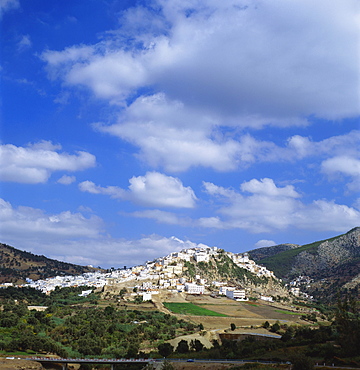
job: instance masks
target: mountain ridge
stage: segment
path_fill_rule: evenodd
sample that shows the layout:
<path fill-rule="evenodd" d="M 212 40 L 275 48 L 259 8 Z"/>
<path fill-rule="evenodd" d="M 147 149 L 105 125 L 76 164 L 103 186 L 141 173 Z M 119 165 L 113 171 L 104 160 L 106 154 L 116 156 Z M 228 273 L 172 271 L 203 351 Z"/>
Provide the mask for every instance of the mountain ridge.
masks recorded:
<path fill-rule="evenodd" d="M 360 278 L 360 227 L 356 227 L 345 233 L 328 239 L 290 248 L 281 248 L 283 245 L 261 248 L 264 250 L 259 252 L 253 250 L 248 252 L 251 257 L 258 263 L 264 265 L 278 277 L 288 281 L 293 279 L 300 275 L 305 275 L 311 278 L 313 281 L 308 291 L 319 298 L 334 297 L 341 289 L 350 289 L 354 290 L 354 294 L 359 295 L 358 290 Z"/>
<path fill-rule="evenodd" d="M 28 252 L 20 250 L 6 244 L 0 243 L 0 283 L 8 282 L 11 283 L 24 283 L 27 277 L 34 280 L 43 279 L 58 275 L 79 275 L 86 272 L 95 271 L 99 269 L 87 266 L 82 266 L 56 260 L 48 258 L 42 255 L 38 255 Z"/>

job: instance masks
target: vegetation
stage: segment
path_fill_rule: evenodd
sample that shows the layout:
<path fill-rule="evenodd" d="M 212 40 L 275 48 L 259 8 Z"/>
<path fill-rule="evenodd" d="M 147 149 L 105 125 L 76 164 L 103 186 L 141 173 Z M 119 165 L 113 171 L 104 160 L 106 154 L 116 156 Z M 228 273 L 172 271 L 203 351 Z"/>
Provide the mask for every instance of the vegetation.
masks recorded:
<path fill-rule="evenodd" d="M 58 275 L 79 275 L 86 272 L 95 271 L 96 269 L 89 267 L 80 266 L 51 259 L 24 251 L 19 250 L 8 245 L 0 243 L 0 282 L 24 282 L 27 277 L 34 279 L 43 279 Z"/>
<path fill-rule="evenodd" d="M 336 239 L 341 236 L 337 236 L 332 238 L 304 245 L 300 247 L 292 249 L 287 250 L 270 257 L 265 258 L 259 261 L 259 263 L 263 264 L 270 270 L 274 272 L 276 276 L 282 276 L 280 277 L 286 276 L 289 274 L 292 267 L 293 260 L 296 256 L 302 252 L 307 251 L 308 253 L 315 254 L 319 245 L 326 241 L 331 241 Z"/>
<path fill-rule="evenodd" d="M 2 297 L 2 311 L 0 311 L 0 349 L 6 352 L 13 351 L 52 353 L 62 356 L 82 357 L 87 356 L 98 356 L 115 358 L 128 357 L 136 357 L 141 349 L 141 344 L 146 343 L 156 349 L 157 345 L 178 335 L 193 333 L 196 326 L 170 315 L 159 312 L 147 312 L 135 310 L 121 310 L 116 307 L 110 306 L 103 308 L 91 304 L 98 297 L 93 294 L 86 298 L 76 295 L 82 288 L 67 288 L 55 290 L 49 297 L 32 289 L 20 289 L 17 293 L 15 288 L 0 289 Z M 28 310 L 27 306 L 30 302 L 43 305 L 47 303 L 48 307 L 45 311 Z M 12 293 L 16 293 L 16 305 L 13 299 L 8 297 Z M 34 293 L 33 300 L 30 293 Z M 131 341 L 127 340 L 131 336 Z"/>
<path fill-rule="evenodd" d="M 191 303 L 172 303 L 164 302 L 163 305 L 168 309 L 174 313 L 179 314 L 187 315 L 204 316 L 212 316 L 227 317 L 227 315 L 203 308 Z"/>

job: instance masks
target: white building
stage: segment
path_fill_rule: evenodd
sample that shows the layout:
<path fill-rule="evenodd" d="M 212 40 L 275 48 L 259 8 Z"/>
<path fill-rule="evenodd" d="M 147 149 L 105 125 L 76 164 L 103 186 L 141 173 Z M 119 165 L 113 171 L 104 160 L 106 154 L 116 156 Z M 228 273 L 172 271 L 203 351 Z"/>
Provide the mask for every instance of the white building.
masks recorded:
<path fill-rule="evenodd" d="M 199 285 L 191 283 L 186 283 L 185 286 L 185 291 L 189 294 L 203 294 L 205 289 L 206 288 L 202 285 Z"/>
<path fill-rule="evenodd" d="M 246 300 L 246 296 L 245 291 L 244 289 L 237 289 L 233 290 L 227 290 L 226 292 L 226 296 L 231 299 L 236 300 Z"/>
<path fill-rule="evenodd" d="M 227 291 L 234 291 L 235 289 L 235 287 L 221 286 L 219 290 L 219 295 L 227 295 Z"/>
<path fill-rule="evenodd" d="M 143 297 L 143 301 L 150 301 L 152 298 L 152 294 L 148 292 L 144 292 L 142 295 Z"/>
<path fill-rule="evenodd" d="M 265 301 L 272 302 L 273 302 L 273 298 L 270 296 L 260 296 L 260 299 Z"/>
<path fill-rule="evenodd" d="M 209 260 L 209 256 L 208 254 L 203 252 L 199 252 L 200 253 L 196 253 L 194 256 L 196 262 L 208 262 Z"/>

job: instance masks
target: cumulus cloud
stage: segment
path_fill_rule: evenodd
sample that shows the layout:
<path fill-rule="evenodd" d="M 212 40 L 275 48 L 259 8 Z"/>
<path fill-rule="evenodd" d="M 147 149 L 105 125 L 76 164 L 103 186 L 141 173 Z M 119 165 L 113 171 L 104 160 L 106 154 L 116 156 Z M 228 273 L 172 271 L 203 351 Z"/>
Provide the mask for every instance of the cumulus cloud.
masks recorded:
<path fill-rule="evenodd" d="M 1 235 L 2 241 L 12 244 L 15 246 L 19 243 L 24 243 L 24 241 L 29 241 L 37 242 L 43 240 L 49 243 L 70 238 L 95 238 L 100 235 L 103 225 L 101 219 L 95 216 L 88 218 L 84 217 L 81 213 L 73 213 L 69 211 L 65 211 L 57 214 L 47 214 L 42 210 L 24 206 L 14 207 L 7 201 L 0 199 L 0 213 Z"/>
<path fill-rule="evenodd" d="M 351 192 L 360 192 L 360 159 L 353 157 L 344 155 L 340 155 L 327 159 L 322 162 L 321 169 L 323 173 L 325 173 L 331 177 L 334 177 L 338 175 L 348 177 L 352 178 L 351 179 L 347 186 Z"/>
<path fill-rule="evenodd" d="M 284 125 L 298 124 L 304 121 L 303 117 L 311 115 L 331 119 L 348 117 L 359 113 L 358 88 L 357 44 L 359 31 L 357 2 L 353 0 L 332 1 L 331 6 L 324 0 L 314 3 L 309 0 L 270 2 L 229 1 L 223 4 L 213 1 L 203 5 L 193 1 L 185 2 L 174 0 L 166 2 L 158 0 L 148 7 L 134 7 L 122 15 L 120 28 L 109 33 L 106 40 L 91 46 L 74 46 L 61 51 L 45 51 L 42 58 L 48 63 L 49 71 L 58 73 L 62 69 L 62 78 L 68 85 L 85 85 L 99 97 L 121 102 L 142 87 L 151 86 L 188 105 L 201 107 L 208 112 L 220 112 L 231 117 L 240 117 L 242 126 L 262 122 Z"/>
<path fill-rule="evenodd" d="M 241 192 L 231 189 L 224 188 L 211 183 L 204 182 L 204 190 L 218 202 L 218 212 L 221 216 L 204 218 L 197 221 L 200 226 L 224 229 L 240 228 L 254 233 L 284 230 L 290 227 L 307 230 L 343 232 L 360 224 L 360 212 L 356 209 L 327 200 L 316 200 L 309 204 L 304 203 L 299 199 L 300 195 L 292 186 L 277 187 L 271 178 L 259 180 L 254 179 L 244 183 L 240 186 Z M 242 194 L 249 191 L 250 195 Z"/>
<path fill-rule="evenodd" d="M 63 175 L 57 182 L 64 185 L 69 185 L 76 181 L 76 177 L 74 176 Z"/>
<path fill-rule="evenodd" d="M 229 171 L 239 168 L 246 168 L 254 163 L 265 162 L 282 162 L 295 161 L 307 158 L 325 158 L 330 155 L 347 153 L 351 155 L 357 154 L 360 143 L 360 131 L 354 130 L 346 134 L 330 137 L 320 141 L 315 141 L 310 138 L 297 135 L 291 137 L 281 146 L 269 141 L 257 139 L 249 134 L 237 135 L 236 139 L 225 135 L 217 128 L 221 126 L 221 120 L 213 116 L 205 116 L 195 109 L 188 110 L 181 102 L 170 101 L 162 94 L 145 97 L 141 97 L 125 109 L 119 122 L 111 125 L 107 125 L 98 123 L 93 126 L 98 130 L 116 136 L 131 143 L 140 148 L 139 157 L 150 165 L 156 167 L 162 166 L 168 171 L 177 172 L 187 170 L 191 167 L 201 166 L 212 168 L 218 171 Z"/>
<path fill-rule="evenodd" d="M 128 200 L 143 206 L 152 207 L 164 207 L 187 208 L 194 208 L 197 199 L 193 190 L 189 187 L 184 187 L 181 181 L 177 178 L 169 176 L 156 172 L 147 172 L 145 176 L 133 177 L 129 180 L 130 184 L 127 190 L 114 186 L 103 187 L 95 185 L 92 181 L 86 181 L 78 184 L 81 191 L 97 194 L 103 194 L 108 195 L 115 199 Z"/>
<path fill-rule="evenodd" d="M 199 166 L 210 167 L 220 171 L 224 171 L 236 168 L 236 161 L 241 149 L 240 144 L 233 140 L 220 137 L 216 139 L 211 138 L 213 134 L 212 126 L 220 122 L 214 117 L 208 116 L 194 109 L 187 109 L 180 101 L 169 101 L 163 93 L 139 98 L 125 110 L 119 123 L 108 126 L 99 124 L 95 125 L 96 129 L 116 136 L 130 142 L 141 149 L 140 158 L 155 167 L 161 166 L 170 171 L 175 172 L 187 170 L 190 166 Z"/>
<path fill-rule="evenodd" d="M 155 259 L 186 248 L 190 248 L 200 246 L 206 246 L 203 244 L 197 244 L 187 240 L 183 240 L 173 237 L 168 238 L 153 234 L 139 239 L 130 240 L 111 238 L 104 238 L 98 241 L 76 242 L 66 243 L 61 250 L 62 254 L 52 254 L 52 258 L 63 260 L 74 263 L 91 264 L 95 266 L 110 267 L 121 267 L 126 266 L 128 267 L 136 265 L 143 264 L 147 261 L 151 261 Z M 84 250 L 87 252 L 81 255 L 73 253 L 78 250 Z"/>
<path fill-rule="evenodd" d="M 293 185 L 288 185 L 282 188 L 278 188 L 275 184 L 273 180 L 268 178 L 265 178 L 260 180 L 253 179 L 248 182 L 244 182 L 241 186 L 241 190 L 244 192 L 250 192 L 250 193 L 262 195 L 274 197 L 282 197 L 297 198 L 301 195 L 295 191 Z"/>
<path fill-rule="evenodd" d="M 0 233 L 1 241 L 21 250 L 26 250 L 36 254 L 42 254 L 50 258 L 83 265 L 91 264 L 95 266 L 110 267 L 117 267 L 137 265 L 185 248 L 199 246 L 191 241 L 184 241 L 174 237 L 168 238 L 156 235 L 145 236 L 140 239 L 130 240 L 119 238 L 113 238 L 103 232 L 104 223 L 100 218 L 94 215 L 86 217 L 81 213 L 74 213 L 67 211 L 56 214 L 48 214 L 42 210 L 24 206 L 16 207 L 0 198 Z"/>
<path fill-rule="evenodd" d="M 272 240 L 266 240 L 262 239 L 255 243 L 254 247 L 257 248 L 268 247 L 276 245 L 276 244 L 277 243 Z"/>
<path fill-rule="evenodd" d="M 107 33 L 107 37 L 95 45 L 75 45 L 60 51 L 47 50 L 42 55 L 51 78 L 58 78 L 68 87 L 85 86 L 99 98 L 121 105 L 116 123 L 96 125 L 97 129 L 130 142 L 140 149 L 139 156 L 153 167 L 161 166 L 168 172 L 186 171 L 191 166 L 209 167 L 219 171 L 228 171 L 260 161 L 306 158 L 320 148 L 326 152 L 325 145 L 339 145 L 328 140 L 324 145 L 313 143 L 310 138 L 294 135 L 283 149 L 270 142 L 256 140 L 248 135 L 239 136 L 239 128 L 259 128 L 269 125 L 282 126 L 306 125 L 309 116 L 331 119 L 340 119 L 360 114 L 358 94 L 359 78 L 357 56 L 359 26 L 356 0 L 332 0 L 331 5 L 325 0 L 314 3 L 310 0 L 281 1 L 276 3 L 265 1 L 234 0 L 223 3 L 211 1 L 201 5 L 197 2 L 173 0 L 166 2 L 158 0 L 149 5 L 130 8 L 122 14 L 119 28 Z M 132 100 L 144 90 L 153 92 L 150 96 L 141 96 Z"/>
<path fill-rule="evenodd" d="M 44 141 L 34 144 L 30 144 L 25 147 L 20 147 L 10 144 L 0 145 L 0 174 L 3 181 L 15 182 L 33 184 L 46 182 L 53 172 L 60 171 L 69 171 L 73 172 L 87 169 L 95 166 L 96 162 L 95 156 L 87 152 L 79 151 L 72 155 L 64 152 L 57 152 L 62 148 L 58 145 L 53 145 L 51 142 Z"/>

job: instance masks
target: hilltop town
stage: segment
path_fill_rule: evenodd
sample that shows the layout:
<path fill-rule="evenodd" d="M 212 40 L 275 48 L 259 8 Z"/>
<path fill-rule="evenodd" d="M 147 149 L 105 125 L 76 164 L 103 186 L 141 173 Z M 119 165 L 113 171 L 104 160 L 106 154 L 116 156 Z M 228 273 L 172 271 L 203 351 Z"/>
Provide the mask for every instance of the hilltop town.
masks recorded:
<path fill-rule="evenodd" d="M 214 247 L 201 246 L 181 250 L 134 267 L 119 269 L 112 269 L 106 272 L 89 272 L 75 276 L 58 276 L 42 280 L 33 281 L 29 278 L 26 285 L 48 294 L 57 287 L 87 286 L 103 292 L 106 297 L 119 295 L 120 291 L 128 293 L 128 297 L 140 296 L 143 301 L 153 300 L 154 295 L 166 292 L 192 294 L 207 294 L 223 295 L 236 300 L 247 300 L 250 294 L 255 294 L 261 299 L 270 301 L 274 298 L 266 294 L 266 282 L 271 281 L 272 287 L 276 286 L 284 295 L 284 289 L 279 281 L 272 272 L 251 260 L 248 253 L 236 254 Z M 237 279 L 231 274 L 214 273 L 219 266 L 228 266 L 232 268 L 238 267 L 245 275 L 244 279 Z M 260 282 L 260 288 L 254 290 L 254 279 Z M 217 279 L 208 279 L 212 275 L 216 275 Z M 93 290 L 83 291 L 84 296 Z"/>

